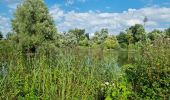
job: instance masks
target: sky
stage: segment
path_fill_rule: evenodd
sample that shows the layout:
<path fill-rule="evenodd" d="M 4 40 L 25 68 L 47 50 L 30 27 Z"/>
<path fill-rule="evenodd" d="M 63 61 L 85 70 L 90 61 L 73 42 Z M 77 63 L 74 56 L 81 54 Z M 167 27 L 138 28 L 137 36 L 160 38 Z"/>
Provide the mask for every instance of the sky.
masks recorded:
<path fill-rule="evenodd" d="M 86 32 L 91 34 L 92 36 L 95 31 L 98 31 L 103 28 L 108 28 L 109 32 L 112 34 L 119 34 L 121 30 L 122 31 L 126 30 L 129 27 L 136 24 L 143 24 L 143 20 L 146 15 L 148 19 L 148 21 L 145 27 L 148 32 L 153 30 L 154 29 L 158 29 L 163 30 L 170 27 L 170 0 L 45 0 L 45 3 L 48 7 L 50 14 L 53 18 L 55 22 L 55 24 L 59 32 L 67 31 L 71 29 L 77 28 L 86 29 Z M 16 6 L 23 0 L 0 0 L 0 30 L 5 36 L 7 32 L 11 31 L 11 20 L 13 17 L 13 13 L 15 12 Z"/>

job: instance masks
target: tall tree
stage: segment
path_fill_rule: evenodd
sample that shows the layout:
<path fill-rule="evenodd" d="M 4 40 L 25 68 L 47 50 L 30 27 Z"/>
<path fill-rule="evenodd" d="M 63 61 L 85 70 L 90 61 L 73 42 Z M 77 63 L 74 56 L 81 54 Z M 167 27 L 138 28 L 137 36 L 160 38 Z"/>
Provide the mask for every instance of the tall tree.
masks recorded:
<path fill-rule="evenodd" d="M 3 37 L 3 35 L 1 31 L 0 34 L 0 41 Z"/>
<path fill-rule="evenodd" d="M 100 30 L 102 31 L 98 32 L 98 31 L 94 33 L 94 35 L 93 39 L 92 39 L 94 43 L 99 44 L 103 43 L 108 36 L 109 34 L 108 29 L 104 28 Z"/>
<path fill-rule="evenodd" d="M 127 32 L 132 34 L 133 38 L 133 42 L 136 43 L 136 42 L 145 40 L 146 36 L 146 34 L 144 33 L 146 33 L 144 28 L 143 25 L 139 24 L 137 24 L 135 25 L 130 27 L 127 31 Z"/>
<path fill-rule="evenodd" d="M 166 37 L 170 38 L 170 28 L 169 28 L 165 30 L 165 33 Z"/>
<path fill-rule="evenodd" d="M 152 32 L 148 33 L 148 37 L 150 40 L 154 40 L 159 37 L 163 36 L 163 32 L 159 30 L 155 30 L 157 29 L 153 30 Z"/>
<path fill-rule="evenodd" d="M 104 42 L 104 47 L 108 49 L 117 49 L 119 46 L 117 39 L 114 35 L 107 37 L 105 41 Z"/>
<path fill-rule="evenodd" d="M 27 42 L 27 43 L 26 47 L 31 45 L 31 46 L 35 47 L 35 44 L 40 44 L 45 41 L 53 40 L 54 38 L 55 32 L 56 34 L 56 29 L 53 21 L 52 18 L 49 13 L 48 9 L 45 4 L 43 0 L 24 0 L 17 8 L 15 13 L 14 14 L 14 18 L 12 21 L 12 27 L 14 32 L 21 37 L 20 39 L 22 40 L 19 40 L 23 42 Z"/>
<path fill-rule="evenodd" d="M 117 39 L 119 43 L 122 47 L 127 46 L 133 42 L 133 37 L 131 33 L 127 32 L 120 32 L 120 34 L 116 36 Z"/>
<path fill-rule="evenodd" d="M 70 29 L 68 33 L 74 35 L 76 39 L 77 43 L 76 44 L 78 45 L 81 39 L 84 38 L 85 34 L 85 29 L 76 29 L 78 28 L 71 30 Z"/>

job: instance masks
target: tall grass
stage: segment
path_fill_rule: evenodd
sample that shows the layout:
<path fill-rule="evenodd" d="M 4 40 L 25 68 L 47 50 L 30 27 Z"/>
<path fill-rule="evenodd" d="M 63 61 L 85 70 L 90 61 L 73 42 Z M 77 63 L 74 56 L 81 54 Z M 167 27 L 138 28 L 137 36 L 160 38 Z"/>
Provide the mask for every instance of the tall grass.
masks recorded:
<path fill-rule="evenodd" d="M 56 100 L 101 100 L 110 98 L 111 99 L 163 99 L 168 100 L 169 96 L 169 86 L 170 64 L 169 66 L 170 58 L 170 48 L 169 46 L 170 40 L 160 39 L 155 41 L 151 44 L 147 44 L 143 45 L 139 51 L 125 51 L 121 52 L 112 50 L 92 49 L 88 48 L 57 48 L 43 47 L 39 49 L 36 54 L 26 53 L 22 53 L 18 47 L 14 45 L 9 45 L 2 44 L 4 48 L 0 48 L 0 100 L 8 99 L 9 100 L 18 99 L 35 100 L 39 99 Z M 111 84 L 103 86 L 103 83 Z"/>
<path fill-rule="evenodd" d="M 11 53 L 3 57 L 4 59 L 1 58 L 1 62 L 0 91 L 0 99 L 42 99 L 75 100 L 90 100 L 99 99 L 103 98 L 103 94 L 99 92 L 101 84 L 105 82 L 109 82 L 113 80 L 120 74 L 120 70 L 116 63 L 114 58 L 115 54 L 110 54 L 106 55 L 100 50 L 96 50 L 88 51 L 90 50 L 68 49 L 60 49 L 55 51 L 44 52 L 42 51 L 36 54 L 31 55 L 31 54 L 24 55 L 21 53 Z"/>

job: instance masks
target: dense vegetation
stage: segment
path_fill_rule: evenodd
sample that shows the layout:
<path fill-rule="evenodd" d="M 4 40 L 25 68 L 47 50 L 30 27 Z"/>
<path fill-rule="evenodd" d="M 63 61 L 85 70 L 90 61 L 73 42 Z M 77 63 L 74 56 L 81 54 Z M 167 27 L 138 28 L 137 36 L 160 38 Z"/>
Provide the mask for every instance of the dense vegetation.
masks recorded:
<path fill-rule="evenodd" d="M 130 27 L 116 36 L 114 35 L 109 35 L 108 30 L 104 28 L 94 33 L 94 36 L 90 36 L 84 29 L 72 29 L 67 32 L 58 33 L 52 18 L 49 14 L 48 9 L 42 0 L 24 0 L 17 8 L 12 21 L 12 30 L 7 35 L 5 39 L 0 31 L 0 99 L 4 100 L 5 99 L 9 100 L 18 99 L 29 99 L 75 100 L 128 100 L 138 100 L 142 99 L 151 100 L 169 100 L 170 98 L 170 47 L 170 28 L 163 31 L 157 30 L 147 33 L 143 25 L 137 24 Z"/>

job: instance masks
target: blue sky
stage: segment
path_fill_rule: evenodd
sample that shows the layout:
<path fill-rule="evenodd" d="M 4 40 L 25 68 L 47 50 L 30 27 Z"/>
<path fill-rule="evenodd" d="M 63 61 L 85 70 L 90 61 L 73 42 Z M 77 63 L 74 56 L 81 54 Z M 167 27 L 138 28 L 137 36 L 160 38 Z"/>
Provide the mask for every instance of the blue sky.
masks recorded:
<path fill-rule="evenodd" d="M 49 6 L 49 7 L 53 5 L 53 4 L 57 4 L 61 6 L 61 8 L 65 10 L 65 11 L 69 11 L 74 10 L 80 12 L 86 12 L 90 10 L 94 10 L 93 11 L 97 10 L 103 12 L 121 12 L 129 9 L 130 8 L 136 8 L 134 9 L 144 8 L 142 7 L 157 5 L 166 7 L 170 6 L 170 0 L 45 0 L 46 2 Z"/>
<path fill-rule="evenodd" d="M 92 34 L 96 31 L 101 29 L 102 28 L 108 28 L 110 33 L 114 34 L 118 34 L 119 32 L 124 30 L 130 26 L 136 24 L 143 24 L 143 19 L 146 15 L 147 16 L 149 20 L 146 25 L 146 31 L 150 31 L 154 29 L 160 29 L 162 30 L 166 28 L 170 27 L 170 0 L 44 0 L 47 5 L 49 9 L 49 11 L 51 15 L 54 19 L 57 28 L 59 32 L 66 31 L 73 28 L 85 28 L 87 32 Z M 13 12 L 15 11 L 16 7 L 21 1 L 22 0 L 0 0 L 0 29 L 4 34 L 11 30 L 11 28 L 10 21 L 13 16 Z"/>

